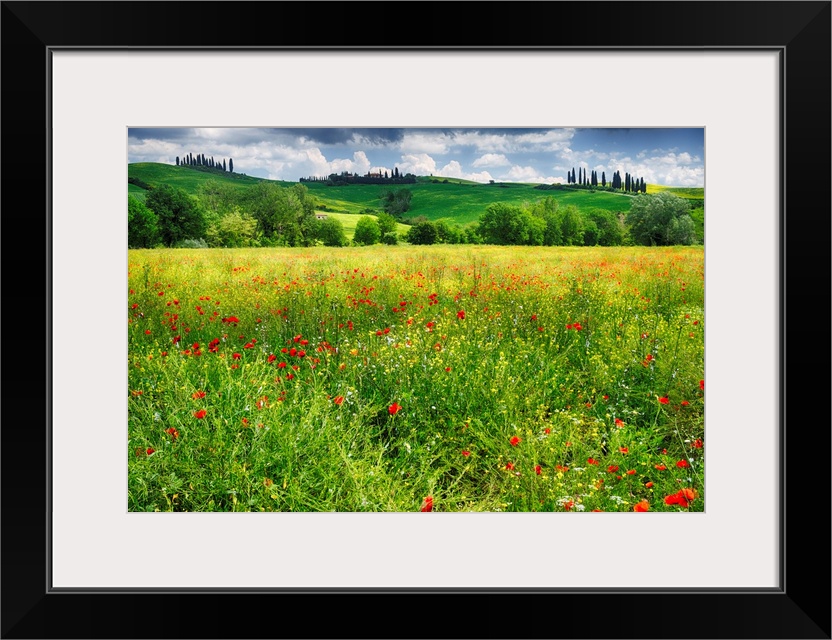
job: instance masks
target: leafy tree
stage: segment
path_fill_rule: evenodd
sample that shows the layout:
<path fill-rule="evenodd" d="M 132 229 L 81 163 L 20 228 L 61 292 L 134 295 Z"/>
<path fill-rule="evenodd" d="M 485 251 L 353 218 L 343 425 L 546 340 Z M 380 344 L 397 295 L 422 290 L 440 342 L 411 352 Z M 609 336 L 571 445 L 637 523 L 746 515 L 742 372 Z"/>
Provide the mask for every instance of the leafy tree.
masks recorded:
<path fill-rule="evenodd" d="M 322 241 L 325 246 L 336 247 L 346 246 L 348 242 L 343 225 L 340 221 L 334 218 L 327 218 L 318 222 L 317 229 L 317 238 Z"/>
<path fill-rule="evenodd" d="M 690 202 L 668 192 L 661 192 L 654 195 L 640 194 L 636 196 L 626 217 L 630 235 L 635 243 L 647 246 L 658 246 L 674 244 L 692 244 L 695 240 L 692 233 L 694 226 L 690 214 Z"/>
<path fill-rule="evenodd" d="M 363 245 L 372 245 L 378 243 L 381 238 L 381 231 L 378 223 L 375 218 L 368 216 L 362 216 L 357 222 L 353 240 L 356 244 Z"/>
<path fill-rule="evenodd" d="M 242 212 L 236 207 L 232 212 L 220 217 L 207 228 L 206 238 L 210 246 L 221 247 L 246 247 L 257 246 L 256 234 L 257 230 L 257 221 L 250 215 Z"/>
<path fill-rule="evenodd" d="M 315 204 L 306 186 L 302 184 L 295 184 L 290 187 L 283 187 L 275 183 L 263 181 L 249 188 L 243 204 L 257 221 L 259 230 L 268 244 L 286 246 L 308 246 L 314 242 L 316 236 L 314 208 Z"/>
<path fill-rule="evenodd" d="M 146 200 L 147 207 L 153 211 L 158 218 L 158 227 L 161 240 L 165 246 L 172 246 L 181 240 L 188 239 L 195 239 L 203 237 L 206 227 L 204 212 L 197 200 L 188 195 L 185 191 L 167 184 L 163 184 L 148 193 Z"/>
<path fill-rule="evenodd" d="M 386 212 L 382 212 L 377 215 L 377 220 L 382 236 L 387 233 L 395 233 L 397 228 L 397 221 L 393 216 Z"/>
<path fill-rule="evenodd" d="M 200 184 L 196 195 L 202 205 L 208 213 L 216 217 L 222 216 L 232 211 L 237 206 L 241 204 L 241 199 L 238 191 L 227 182 L 212 178 Z"/>
<path fill-rule="evenodd" d="M 390 245 L 398 245 L 398 234 L 395 232 L 387 232 L 383 234 L 381 239 L 383 244 Z"/>
<path fill-rule="evenodd" d="M 455 224 L 445 219 L 441 219 L 434 222 L 437 233 L 437 241 L 441 243 L 450 244 L 460 244 L 463 240 L 463 235 L 461 229 Z"/>
<path fill-rule="evenodd" d="M 583 226 L 583 219 L 574 205 L 567 205 L 564 209 L 560 217 L 561 243 L 566 246 L 582 246 L 584 243 Z"/>
<path fill-rule="evenodd" d="M 480 217 L 479 232 L 486 243 L 508 245 L 543 244 L 544 234 L 546 225 L 544 220 L 533 216 L 530 212 L 515 205 L 504 203 L 492 203 L 486 208 L 486 212 Z"/>
<path fill-rule="evenodd" d="M 422 221 L 412 226 L 408 231 L 406 237 L 407 241 L 416 245 L 428 245 L 435 244 L 438 239 L 438 234 L 435 225 L 429 221 Z"/>
<path fill-rule="evenodd" d="M 600 231 L 596 223 L 589 219 L 584 219 L 583 224 L 583 246 L 597 246 L 600 235 Z"/>
<path fill-rule="evenodd" d="M 591 244 L 597 244 L 601 246 L 619 246 L 623 244 L 626 233 L 625 225 L 619 216 L 612 212 L 602 209 L 590 209 L 584 212 L 584 217 L 588 223 L 591 222 L 597 229 L 597 239 Z"/>
<path fill-rule="evenodd" d="M 158 218 L 156 214 L 136 198 L 132 196 L 128 196 L 128 247 L 133 248 L 152 248 L 159 241 L 158 224 Z"/>
<path fill-rule="evenodd" d="M 412 198 L 412 192 L 406 188 L 395 190 L 386 190 L 381 193 L 380 197 L 384 211 L 394 216 L 399 215 L 409 210 Z"/>

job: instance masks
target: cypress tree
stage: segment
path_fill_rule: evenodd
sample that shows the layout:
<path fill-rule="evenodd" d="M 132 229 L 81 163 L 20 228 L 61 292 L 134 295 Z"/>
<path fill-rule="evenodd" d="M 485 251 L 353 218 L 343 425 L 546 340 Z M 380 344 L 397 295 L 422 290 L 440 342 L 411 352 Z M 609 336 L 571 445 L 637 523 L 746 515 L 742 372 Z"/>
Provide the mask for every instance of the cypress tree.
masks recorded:
<path fill-rule="evenodd" d="M 602 171 L 601 181 L 602 187 L 606 187 L 606 183 L 605 172 Z"/>
<path fill-rule="evenodd" d="M 233 159 L 230 158 L 229 161 L 229 172 L 233 172 Z"/>
<path fill-rule="evenodd" d="M 179 156 L 176 156 L 176 166 L 179 166 Z"/>

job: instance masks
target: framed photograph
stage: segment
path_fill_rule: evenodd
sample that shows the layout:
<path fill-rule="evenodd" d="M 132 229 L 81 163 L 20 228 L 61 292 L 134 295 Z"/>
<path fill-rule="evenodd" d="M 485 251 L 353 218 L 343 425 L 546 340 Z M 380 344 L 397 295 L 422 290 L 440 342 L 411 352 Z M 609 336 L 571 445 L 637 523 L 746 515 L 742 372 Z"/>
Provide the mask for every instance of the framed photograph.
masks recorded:
<path fill-rule="evenodd" d="M 212 3 L 196 16 L 193 3 L 2 3 L 5 200 L 3 506 L 2 637 L 352 637 L 445 636 L 830 638 L 828 480 L 828 366 L 817 367 L 815 353 L 829 354 L 828 331 L 813 328 L 828 317 L 830 212 L 830 2 L 486 3 L 476 6 L 478 28 L 418 3 Z M 687 186 L 703 212 L 676 223 L 653 244 L 692 245 L 700 228 L 700 300 L 684 277 L 673 283 L 681 304 L 665 314 L 691 321 L 678 335 L 696 343 L 666 369 L 660 348 L 646 348 L 632 378 L 655 371 L 667 379 L 664 388 L 624 415 L 595 377 L 584 391 L 561 381 L 558 415 L 523 416 L 522 400 L 541 407 L 547 394 L 524 389 L 505 412 L 505 459 L 486 437 L 438 431 L 459 446 L 459 460 L 427 455 L 444 447 L 395 432 L 421 397 L 440 398 L 444 383 L 409 381 L 400 397 L 383 391 L 391 372 L 370 371 L 369 352 L 403 348 L 410 337 L 355 315 L 363 339 L 333 343 L 297 330 L 280 344 L 251 318 L 202 291 L 195 300 L 172 294 L 209 273 L 205 263 L 148 262 L 129 246 L 257 242 L 256 254 L 298 281 L 298 297 L 315 298 L 312 273 L 295 267 L 290 245 L 325 241 L 322 228 L 346 212 L 436 230 L 433 222 L 402 217 L 404 192 L 473 189 L 510 191 L 526 184 L 594 199 L 599 238 L 608 185 L 615 178 L 616 197 L 641 197 L 651 182 Z M 293 398 L 296 443 L 306 422 L 341 419 L 358 393 L 353 423 L 365 424 L 379 451 L 412 446 L 420 473 L 384 464 L 402 477 L 384 500 L 370 479 L 359 489 L 320 484 L 292 493 L 293 474 L 271 472 L 286 464 L 251 455 L 236 468 L 206 466 L 211 456 L 175 467 L 172 453 L 192 423 L 231 434 L 198 445 L 255 448 L 263 414 L 288 397 L 277 388 L 305 375 L 310 394 Z M 375 207 L 327 195 L 309 209 L 309 228 L 251 218 L 232 202 L 210 229 L 150 238 L 133 222 L 150 210 L 163 232 L 155 178 L 136 169 L 199 172 L 221 181 L 267 179 L 303 209 L 303 195 L 396 184 Z M 495 350 L 523 349 L 540 336 L 562 351 L 601 313 L 598 306 L 578 317 L 567 299 L 538 312 L 519 293 L 500 311 L 541 321 Z M 637 487 L 601 500 L 598 472 L 609 485 L 631 482 L 617 461 L 565 482 L 567 436 L 546 444 L 567 422 L 589 433 L 570 473 L 615 449 L 621 460 L 642 446 Z M 445 314 L 431 356 L 488 316 L 486 307 L 426 298 Z M 249 302 L 266 283 L 229 259 L 211 289 Z M 481 453 L 506 504 L 441 479 L 475 467 Z M 407 229 L 408 246 L 386 248 L 427 271 L 440 261 Z M 320 622 L 274 621 L 275 607 L 296 607 L 306 599 L 327 612 Z M 459 426 L 494 432 L 496 405 L 482 401 Z M 586 359 L 550 369 L 553 385 L 575 369 L 607 366 L 582 342 Z M 546 216 L 521 196 L 499 211 L 534 224 Z M 367 13 L 383 10 L 403 31 L 367 36 Z M 442 359 L 449 385 L 477 389 L 476 375 Z M 363 132 L 375 149 L 327 147 L 335 134 Z M 701 142 L 654 143 L 643 137 L 650 131 L 695 132 Z M 663 455 L 673 467 L 673 491 L 649 492 Z M 211 483 L 256 468 L 251 492 Z M 647 440 L 663 422 L 689 455 Z M 367 478 L 382 469 L 343 452 L 342 463 Z M 515 142 L 547 140 L 548 166 Z M 406 625 L 396 630 L 364 619 L 384 609 Z M 216 345 L 200 333 L 198 313 L 220 328 Z M 175 349 L 177 369 L 160 378 L 153 367 Z M 626 443 L 613 439 L 629 420 L 646 426 Z M 501 236 L 482 216 L 475 232 L 491 245 Z M 511 135 L 514 155 L 477 142 Z M 418 341 L 433 336 L 432 318 L 412 313 L 421 326 Z M 559 492 L 525 488 L 537 478 L 559 483 Z M 612 132 L 637 132 L 643 139 L 631 149 Z M 324 472 L 331 441 L 308 463 Z M 348 331 L 320 281 L 321 301 Z M 273 390 L 254 389 L 267 365 Z M 625 155 L 631 163 L 618 184 L 614 167 Z M 212 385 L 216 375 L 238 376 L 232 386 Z M 682 472 L 689 463 L 705 471 L 687 481 Z M 464 605 L 440 621 L 439 605 Z M 698 387 L 683 398 L 677 377 Z M 472 157 L 454 142 L 464 139 L 480 153 Z M 246 388 L 236 400 L 210 395 Z M 644 269 L 674 269 L 673 257 Z M 187 422 L 166 422 L 165 406 Z M 446 234 L 476 233 L 447 224 Z M 384 156 L 388 138 L 399 155 Z"/>

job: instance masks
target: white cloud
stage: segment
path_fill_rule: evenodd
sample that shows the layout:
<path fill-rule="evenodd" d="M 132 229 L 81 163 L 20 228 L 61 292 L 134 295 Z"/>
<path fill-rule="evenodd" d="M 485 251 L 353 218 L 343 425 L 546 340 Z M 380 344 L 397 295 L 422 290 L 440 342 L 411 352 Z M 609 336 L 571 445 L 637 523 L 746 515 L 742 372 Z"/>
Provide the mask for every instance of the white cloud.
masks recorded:
<path fill-rule="evenodd" d="M 402 173 L 412 173 L 416 175 L 428 175 L 437 173 L 436 162 L 431 156 L 426 153 L 420 153 L 418 154 L 405 154 L 401 156 L 402 160 L 399 170 Z"/>
<path fill-rule="evenodd" d="M 451 177 L 462 178 L 463 174 L 462 167 L 458 161 L 453 160 L 439 170 L 438 174 L 444 177 Z"/>
<path fill-rule="evenodd" d="M 543 176 L 536 168 L 529 166 L 514 165 L 509 171 L 500 177 L 500 181 L 511 182 L 536 183 L 543 183 L 547 184 L 556 183 L 566 183 L 565 177 L 559 176 Z"/>
<path fill-rule="evenodd" d="M 510 165 L 510 162 L 505 155 L 501 154 L 488 153 L 474 160 L 472 164 L 473 167 L 498 167 Z"/>
<path fill-rule="evenodd" d="M 415 132 L 406 132 L 399 143 L 398 147 L 401 152 L 405 154 L 421 155 L 422 154 L 434 154 L 441 155 L 449 152 L 449 139 L 445 134 L 439 133 Z"/>

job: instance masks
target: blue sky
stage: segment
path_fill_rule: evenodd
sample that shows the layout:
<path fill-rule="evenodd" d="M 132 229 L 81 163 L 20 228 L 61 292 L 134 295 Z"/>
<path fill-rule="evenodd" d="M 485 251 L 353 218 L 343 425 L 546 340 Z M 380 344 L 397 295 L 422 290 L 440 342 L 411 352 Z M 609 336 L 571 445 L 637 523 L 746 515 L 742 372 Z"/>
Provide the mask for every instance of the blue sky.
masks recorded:
<path fill-rule="evenodd" d="M 370 171 L 392 171 L 395 166 L 403 173 L 463 178 L 483 182 L 494 181 L 551 183 L 566 182 L 567 171 L 581 168 L 606 174 L 608 181 L 616 170 L 643 178 L 648 183 L 675 186 L 704 187 L 704 128 L 489 128 L 318 128 L 130 128 L 128 135 L 128 162 L 152 162 L 175 163 L 176 156 L 201 153 L 216 160 L 233 158 L 235 171 L 263 178 L 297 181 L 301 177 L 326 175 L 347 171 L 364 174 Z"/>

